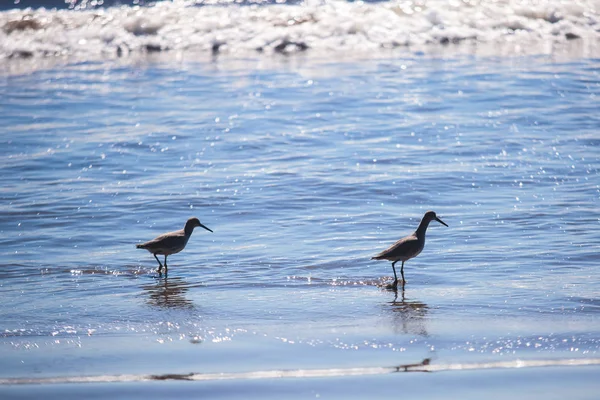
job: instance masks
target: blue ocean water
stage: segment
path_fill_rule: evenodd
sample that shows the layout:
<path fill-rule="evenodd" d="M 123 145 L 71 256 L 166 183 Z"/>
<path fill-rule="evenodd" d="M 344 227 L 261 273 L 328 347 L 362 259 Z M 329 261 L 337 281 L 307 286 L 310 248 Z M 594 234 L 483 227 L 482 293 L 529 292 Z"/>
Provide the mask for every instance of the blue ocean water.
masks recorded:
<path fill-rule="evenodd" d="M 82 11 L 25 9 L 0 12 L 0 319 L 0 398 L 34 394 L 32 382 L 47 392 L 53 382 L 51 398 L 80 396 L 70 383 L 87 382 L 83 390 L 108 382 L 132 382 L 130 386 L 103 386 L 98 395 L 125 388 L 147 397 L 162 397 L 150 387 L 136 385 L 147 380 L 201 380 L 204 392 L 235 397 L 257 390 L 255 397 L 268 397 L 277 377 L 320 377 L 312 387 L 325 392 L 348 385 L 353 376 L 374 376 L 365 387 L 387 397 L 393 371 L 446 371 L 433 379 L 448 388 L 456 373 L 492 386 L 503 379 L 530 392 L 524 381 L 550 385 L 552 378 L 540 379 L 539 369 L 488 376 L 487 369 L 552 366 L 551 373 L 568 377 L 560 398 L 598 392 L 588 377 L 600 363 L 599 351 L 600 133 L 596 11 L 564 3 L 533 4 L 497 9 L 491 2 L 445 7 L 445 2 L 313 3 L 241 7 L 218 2 L 163 2 L 149 7 L 75 2 Z M 434 210 L 449 226 L 431 223 L 424 252 L 405 264 L 406 288 L 395 292 L 386 288 L 393 276 L 390 263 L 370 258 L 415 229 L 426 210 Z M 169 257 L 169 275 L 159 275 L 153 256 L 135 245 L 181 227 L 194 215 L 215 232 L 196 229 L 184 251 Z M 497 22 L 472 24 L 471 13 Z M 287 380 L 280 390 L 294 391 L 298 381 Z M 420 380 L 402 386 L 420 391 Z M 544 44 L 524 51 L 533 39 Z M 224 391 L 220 379 L 235 383 Z M 462 394 L 472 385 L 457 383 Z"/>
<path fill-rule="evenodd" d="M 250 59 L 216 63 L 175 61 L 159 57 L 138 64 L 86 62 L 4 78 L 0 86 L 1 128 L 0 173 L 3 182 L 1 198 L 0 327 L 1 377 L 9 379 L 71 375 L 256 371 L 277 368 L 326 368 L 391 365 L 433 357 L 437 362 L 536 359 L 596 358 L 599 350 L 598 330 L 599 156 L 597 99 L 600 87 L 598 59 L 557 62 L 545 57 L 504 58 L 448 57 L 408 56 L 351 62 L 304 58 Z M 406 288 L 398 293 L 384 289 L 392 275 L 390 263 L 369 258 L 415 228 L 424 212 L 432 208 L 450 227 L 431 223 L 424 252 L 405 264 Z M 214 231 L 195 230 L 185 251 L 169 258 L 169 276 L 158 276 L 154 257 L 134 245 L 164 232 L 179 229 L 193 215 Z"/>

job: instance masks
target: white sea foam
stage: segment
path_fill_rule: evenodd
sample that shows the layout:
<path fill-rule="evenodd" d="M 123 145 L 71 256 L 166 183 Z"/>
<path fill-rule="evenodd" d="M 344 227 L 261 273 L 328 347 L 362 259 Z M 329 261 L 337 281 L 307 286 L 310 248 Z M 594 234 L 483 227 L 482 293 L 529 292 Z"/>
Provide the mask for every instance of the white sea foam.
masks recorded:
<path fill-rule="evenodd" d="M 54 56 L 68 56 L 82 59 L 120 56 L 133 53 L 175 50 L 240 55 L 263 53 L 289 53 L 309 51 L 329 54 L 335 52 L 342 54 L 379 51 L 390 48 L 407 47 L 421 50 L 433 45 L 452 45 L 456 43 L 469 43 L 511 47 L 532 53 L 547 53 L 556 45 L 568 46 L 581 45 L 595 52 L 600 38 L 599 6 L 597 0 L 564 1 L 560 0 L 533 1 L 513 0 L 401 0 L 379 3 L 332 1 L 309 1 L 299 4 L 241 5 L 225 0 L 217 0 L 200 4 L 188 1 L 160 2 L 151 7 L 124 6 L 82 11 L 36 9 L 4 11 L 0 15 L 0 59 Z"/>

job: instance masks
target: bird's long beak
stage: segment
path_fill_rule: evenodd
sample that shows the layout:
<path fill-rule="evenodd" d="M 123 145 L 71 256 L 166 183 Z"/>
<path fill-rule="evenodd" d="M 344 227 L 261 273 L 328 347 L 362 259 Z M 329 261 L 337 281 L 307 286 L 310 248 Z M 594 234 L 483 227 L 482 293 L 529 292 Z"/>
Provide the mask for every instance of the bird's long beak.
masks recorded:
<path fill-rule="evenodd" d="M 448 226 L 448 225 L 440 219 L 436 217 L 435 219 L 440 223 L 446 226 L 447 228 Z"/>
<path fill-rule="evenodd" d="M 212 230 L 200 223 L 200 224 L 199 226 L 211 232 L 213 232 Z"/>

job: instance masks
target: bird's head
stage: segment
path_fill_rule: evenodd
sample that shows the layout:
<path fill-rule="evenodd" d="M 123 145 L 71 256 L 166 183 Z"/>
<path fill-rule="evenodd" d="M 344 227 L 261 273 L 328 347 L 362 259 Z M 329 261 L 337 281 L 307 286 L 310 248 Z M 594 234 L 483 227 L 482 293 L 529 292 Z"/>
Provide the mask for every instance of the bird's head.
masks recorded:
<path fill-rule="evenodd" d="M 424 219 L 428 220 L 429 221 L 435 220 L 440 223 L 448 227 L 448 225 L 440 219 L 439 219 L 434 211 L 427 211 L 425 214 Z"/>
<path fill-rule="evenodd" d="M 198 218 L 193 217 L 193 218 L 188 219 L 185 226 L 185 231 L 191 231 L 196 227 L 201 227 L 211 232 L 213 232 L 212 230 L 202 224 Z"/>

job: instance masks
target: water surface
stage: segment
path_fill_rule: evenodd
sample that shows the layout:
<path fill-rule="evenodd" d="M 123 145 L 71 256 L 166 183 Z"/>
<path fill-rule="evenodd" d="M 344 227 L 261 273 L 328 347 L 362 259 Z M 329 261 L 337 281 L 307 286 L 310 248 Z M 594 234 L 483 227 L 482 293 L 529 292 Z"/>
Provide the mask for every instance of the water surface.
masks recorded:
<path fill-rule="evenodd" d="M 138 63 L 88 61 L 6 77 L 0 82 L 1 259 L 0 264 L 0 376 L 1 380 L 80 376 L 253 372 L 279 370 L 387 367 L 431 359 L 435 365 L 526 360 L 596 360 L 599 350 L 598 311 L 600 219 L 597 212 L 600 200 L 598 115 L 599 61 L 594 58 L 557 61 L 547 57 L 502 58 L 461 56 L 435 57 L 404 53 L 394 57 L 348 62 L 305 57 L 244 59 L 209 62 L 153 57 Z M 406 289 L 397 293 L 384 289 L 392 275 L 390 263 L 369 258 L 415 228 L 424 212 L 432 208 L 450 227 L 431 223 L 424 252 L 405 266 Z M 195 230 L 185 251 L 169 258 L 169 276 L 158 276 L 152 255 L 134 246 L 163 232 L 178 229 L 193 215 L 214 231 Z"/>

